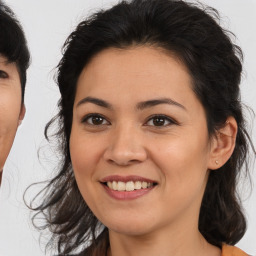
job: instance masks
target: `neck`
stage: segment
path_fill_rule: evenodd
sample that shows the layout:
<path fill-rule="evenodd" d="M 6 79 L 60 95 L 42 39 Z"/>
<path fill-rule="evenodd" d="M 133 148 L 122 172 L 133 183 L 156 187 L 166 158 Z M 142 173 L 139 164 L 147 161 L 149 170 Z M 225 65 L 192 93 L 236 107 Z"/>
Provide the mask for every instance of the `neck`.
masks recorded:
<path fill-rule="evenodd" d="M 184 229 L 178 229 L 174 228 L 171 230 L 166 227 L 166 230 L 162 229 L 161 232 L 151 234 L 135 236 L 129 235 L 120 234 L 113 231 L 109 231 L 110 247 L 109 251 L 108 256 L 116 256 L 120 255 L 125 256 L 153 256 L 157 255 L 166 256 L 192 256 L 190 255 L 203 256 L 205 255 L 210 256 L 220 256 L 221 252 L 219 248 L 209 244 L 200 233 L 197 228 L 191 227 L 192 228 L 187 227 Z"/>

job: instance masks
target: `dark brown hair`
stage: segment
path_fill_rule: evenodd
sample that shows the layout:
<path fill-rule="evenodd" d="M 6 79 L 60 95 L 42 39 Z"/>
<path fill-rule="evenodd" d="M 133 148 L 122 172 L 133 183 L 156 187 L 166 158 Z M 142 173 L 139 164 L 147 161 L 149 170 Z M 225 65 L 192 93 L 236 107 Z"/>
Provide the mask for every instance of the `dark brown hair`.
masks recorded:
<path fill-rule="evenodd" d="M 21 26 L 11 9 L 8 7 L 0 0 L 0 55 L 6 58 L 8 62 L 15 63 L 17 67 L 19 74 L 21 83 L 22 93 L 22 102 L 24 101 L 24 97 L 26 81 L 26 72 L 29 66 L 30 56 L 27 44 L 23 30 Z"/>
<path fill-rule="evenodd" d="M 219 128 L 223 126 L 229 116 L 233 116 L 238 124 L 238 130 L 234 152 L 228 162 L 217 171 L 211 171 L 201 207 L 199 221 L 199 229 L 208 242 L 220 247 L 223 242 L 232 245 L 239 241 L 245 233 L 246 223 L 237 194 L 237 182 L 243 166 L 246 172 L 248 171 L 247 159 L 249 138 L 247 132 L 240 99 L 240 91 L 239 87 L 242 69 L 242 53 L 240 48 L 231 42 L 232 34 L 220 27 L 218 12 L 212 8 L 194 5 L 178 0 L 135 0 L 131 1 L 122 1 L 107 11 L 100 11 L 79 24 L 76 29 L 68 38 L 64 45 L 63 56 L 58 66 L 57 81 L 61 95 L 59 102 L 59 114 L 46 127 L 46 137 L 49 126 L 54 122 L 58 123 L 58 130 L 56 134 L 63 157 L 58 172 L 41 193 L 45 193 L 43 200 L 34 210 L 38 211 L 36 217 L 43 213 L 46 223 L 40 227 L 50 229 L 52 235 L 49 245 L 57 244 L 59 254 L 65 255 L 82 247 L 84 251 L 79 255 L 103 255 L 108 247 L 108 230 L 96 219 L 79 192 L 72 168 L 69 149 L 69 141 L 71 131 L 74 99 L 78 77 L 83 69 L 95 54 L 105 49 L 112 47 L 122 49 L 132 46 L 141 45 L 150 45 L 159 47 L 176 54 L 187 67 L 193 80 L 193 89 L 206 112 L 209 135 L 214 136 Z M 85 248 L 90 242 L 90 247 Z"/>

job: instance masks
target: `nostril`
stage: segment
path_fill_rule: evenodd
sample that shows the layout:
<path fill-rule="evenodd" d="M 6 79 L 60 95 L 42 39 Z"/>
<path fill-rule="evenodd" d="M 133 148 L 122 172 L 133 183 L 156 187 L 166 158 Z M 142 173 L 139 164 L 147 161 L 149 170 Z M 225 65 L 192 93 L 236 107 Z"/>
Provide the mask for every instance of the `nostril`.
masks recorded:
<path fill-rule="evenodd" d="M 134 159 L 130 160 L 120 159 L 108 159 L 107 161 L 111 164 L 117 165 L 120 166 L 128 166 L 132 164 L 140 163 L 141 161 Z"/>

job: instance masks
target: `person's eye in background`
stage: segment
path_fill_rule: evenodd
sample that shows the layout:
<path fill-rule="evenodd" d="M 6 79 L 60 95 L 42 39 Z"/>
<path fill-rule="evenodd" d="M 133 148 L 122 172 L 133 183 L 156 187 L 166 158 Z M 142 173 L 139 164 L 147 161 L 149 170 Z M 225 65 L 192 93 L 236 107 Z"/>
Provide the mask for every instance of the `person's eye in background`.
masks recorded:
<path fill-rule="evenodd" d="M 0 78 L 5 79 L 9 77 L 7 73 L 5 71 L 1 70 L 0 71 Z"/>

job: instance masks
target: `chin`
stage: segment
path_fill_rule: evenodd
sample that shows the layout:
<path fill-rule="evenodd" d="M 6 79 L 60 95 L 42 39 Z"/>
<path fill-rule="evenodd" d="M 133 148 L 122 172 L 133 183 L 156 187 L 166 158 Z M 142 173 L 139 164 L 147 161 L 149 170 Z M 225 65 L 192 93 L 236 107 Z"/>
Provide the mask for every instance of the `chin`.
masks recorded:
<path fill-rule="evenodd" d="M 107 223 L 110 225 L 106 225 L 110 231 L 112 231 L 121 234 L 131 236 L 142 236 L 147 234 L 151 232 L 154 228 L 152 226 L 148 226 L 150 222 L 140 221 L 141 222 L 135 221 L 127 221 L 127 220 L 125 221 L 116 223 Z"/>

